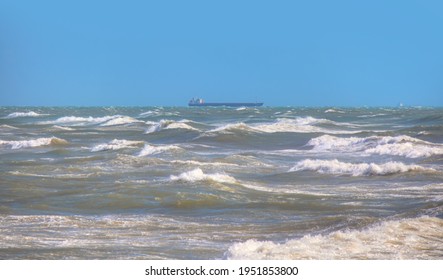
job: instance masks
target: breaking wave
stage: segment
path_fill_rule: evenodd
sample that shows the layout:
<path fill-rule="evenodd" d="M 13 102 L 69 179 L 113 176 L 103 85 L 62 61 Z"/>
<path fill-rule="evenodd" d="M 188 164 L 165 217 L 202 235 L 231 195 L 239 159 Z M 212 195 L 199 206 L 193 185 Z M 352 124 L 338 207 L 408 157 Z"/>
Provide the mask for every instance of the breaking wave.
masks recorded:
<path fill-rule="evenodd" d="M 315 160 L 307 159 L 299 162 L 289 170 L 290 172 L 297 171 L 314 171 L 326 174 L 343 175 L 360 176 L 383 175 L 390 175 L 400 173 L 419 171 L 424 172 L 435 172 L 436 170 L 431 168 L 427 168 L 417 165 L 407 165 L 400 162 L 389 162 L 381 164 L 369 163 L 349 163 L 338 161 L 337 159 L 331 160 Z"/>
<path fill-rule="evenodd" d="M 33 111 L 29 111 L 27 112 L 15 112 L 8 115 L 3 118 L 8 119 L 22 117 L 33 117 L 46 116 L 49 114 L 43 114 L 37 113 Z"/>
<path fill-rule="evenodd" d="M 55 120 L 49 121 L 40 122 L 39 124 L 44 125 L 52 124 L 53 125 L 65 125 L 74 126 L 95 125 L 108 126 L 121 125 L 128 124 L 136 122 L 141 122 L 138 120 L 127 116 L 117 115 L 112 116 L 96 117 L 88 116 L 90 117 L 83 117 L 69 116 L 61 117 Z"/>
<path fill-rule="evenodd" d="M 125 116 L 119 116 L 104 122 L 106 123 L 102 123 L 101 126 L 110 126 L 123 125 L 130 124 L 138 122 L 142 122 L 138 120 L 131 117 Z"/>
<path fill-rule="evenodd" d="M 234 184 L 237 182 L 236 179 L 230 176 L 224 174 L 218 173 L 210 174 L 206 174 L 199 168 L 194 169 L 194 170 L 182 173 L 177 176 L 173 175 L 169 176 L 172 181 L 181 181 L 190 182 L 205 181 L 210 180 L 208 181 L 213 181 L 221 183 L 227 183 Z"/>
<path fill-rule="evenodd" d="M 327 235 L 306 235 L 298 239 L 293 239 L 283 243 L 277 243 L 270 241 L 249 240 L 245 242 L 232 245 L 226 253 L 227 259 L 352 259 L 440 259 L 443 251 L 443 220 L 435 217 L 421 216 L 423 217 L 391 221 L 387 221 L 369 228 L 361 230 L 342 230 L 333 232 Z"/>
<path fill-rule="evenodd" d="M 152 133 L 160 131 L 164 129 L 180 129 L 189 130 L 200 131 L 188 124 L 187 123 L 193 122 L 189 120 L 172 121 L 174 120 L 161 120 L 158 122 L 146 122 L 146 123 L 151 126 L 146 130 L 146 134 Z"/>
<path fill-rule="evenodd" d="M 128 148 L 135 148 L 139 146 L 144 144 L 144 141 L 136 141 L 122 140 L 114 139 L 108 143 L 96 145 L 90 150 L 93 152 L 109 150 L 118 150 Z"/>
<path fill-rule="evenodd" d="M 282 133 L 286 132 L 295 133 L 320 133 L 343 134 L 351 134 L 361 132 L 348 129 L 344 130 L 343 127 L 352 128 L 356 125 L 345 123 L 339 123 L 325 119 L 319 119 L 309 116 L 307 117 L 298 117 L 294 119 L 283 118 L 279 118 L 275 121 L 271 123 L 251 124 L 239 123 L 223 125 L 207 132 L 220 132 L 229 133 L 233 130 L 240 130 L 264 133 Z M 335 126 L 335 128 L 325 128 L 318 125 Z"/>
<path fill-rule="evenodd" d="M 372 136 L 363 138 L 355 137 L 344 138 L 328 135 L 325 135 L 311 139 L 306 145 L 312 147 L 312 149 L 316 151 L 351 152 L 361 152 L 368 155 L 373 154 L 402 156 L 410 158 L 427 157 L 443 154 L 443 145 L 425 141 L 405 135 L 395 136 Z"/>
<path fill-rule="evenodd" d="M 167 151 L 176 150 L 183 150 L 179 147 L 174 145 L 167 145 L 155 146 L 147 144 L 146 143 L 143 149 L 142 149 L 138 155 L 139 156 L 143 156 L 159 154 Z"/>
<path fill-rule="evenodd" d="M 29 148 L 44 146 L 55 145 L 65 145 L 69 143 L 66 140 L 55 137 L 52 137 L 48 138 L 39 138 L 30 140 L 12 141 L 6 141 L 0 140 L 0 146 L 9 146 L 11 150 L 12 149 L 16 149 Z"/>
<path fill-rule="evenodd" d="M 55 125 L 52 127 L 57 130 L 68 131 L 74 131 L 75 129 L 68 127 L 61 126 Z"/>

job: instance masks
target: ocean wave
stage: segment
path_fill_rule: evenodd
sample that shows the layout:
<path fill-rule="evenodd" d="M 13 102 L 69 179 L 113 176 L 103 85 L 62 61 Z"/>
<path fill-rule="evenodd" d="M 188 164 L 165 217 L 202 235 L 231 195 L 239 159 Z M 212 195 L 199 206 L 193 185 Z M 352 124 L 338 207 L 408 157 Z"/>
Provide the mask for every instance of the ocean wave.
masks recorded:
<path fill-rule="evenodd" d="M 48 116 L 48 114 L 43 114 L 37 113 L 33 111 L 29 111 L 27 112 L 15 112 L 8 115 L 3 118 L 8 119 L 22 117 L 33 117 Z"/>
<path fill-rule="evenodd" d="M 299 162 L 289 170 L 290 172 L 297 171 L 315 171 L 321 173 L 339 175 L 364 176 L 379 175 L 389 175 L 408 172 L 435 172 L 436 170 L 431 168 L 427 168 L 417 165 L 407 165 L 400 162 L 389 162 L 381 164 L 371 163 L 349 163 L 338 161 L 337 159 L 331 160 L 315 160 L 307 159 Z"/>
<path fill-rule="evenodd" d="M 153 109 L 155 110 L 151 110 L 144 112 L 140 113 L 139 116 L 142 117 L 159 116 L 179 116 L 180 114 L 181 113 L 174 111 L 176 112 L 170 112 L 159 109 Z"/>
<path fill-rule="evenodd" d="M 138 120 L 127 116 L 117 115 L 111 115 L 113 116 L 93 117 L 91 116 L 87 117 L 83 117 L 69 116 L 61 117 L 55 120 L 39 122 L 38 124 L 43 125 L 49 125 L 47 124 L 58 125 L 81 126 L 88 125 L 97 125 L 106 126 L 121 125 L 128 124 L 136 122 L 142 122 Z"/>
<path fill-rule="evenodd" d="M 355 137 L 344 138 L 328 135 L 325 135 L 311 139 L 305 146 L 312 146 L 313 150 L 322 152 L 326 151 L 339 152 L 361 152 L 368 155 L 373 154 L 402 156 L 410 158 L 427 157 L 443 154 L 443 145 L 425 141 L 405 135 L 395 136 L 372 136 L 363 138 Z"/>
<path fill-rule="evenodd" d="M 52 127 L 57 130 L 70 131 L 74 131 L 75 129 L 68 127 L 61 126 L 55 125 Z"/>
<path fill-rule="evenodd" d="M 344 111 L 333 109 L 328 109 L 323 112 L 325 113 L 346 113 Z"/>
<path fill-rule="evenodd" d="M 336 231 L 326 235 L 306 235 L 301 238 L 290 240 L 284 243 L 277 243 L 270 241 L 264 241 L 250 240 L 232 245 L 226 253 L 227 259 L 344 259 L 431 259 L 440 258 L 443 250 L 443 220 L 435 217 L 422 216 L 422 217 L 383 222 L 363 230 L 344 230 Z"/>
<path fill-rule="evenodd" d="M 2 125 L 0 125 L 0 129 L 5 130 L 14 130 L 19 129 L 19 128 L 12 126 L 4 124 Z"/>
<path fill-rule="evenodd" d="M 279 118 L 275 121 L 271 123 L 247 124 L 242 122 L 230 124 L 226 124 L 208 131 L 210 133 L 218 132 L 227 133 L 231 133 L 235 130 L 239 130 L 262 133 L 283 133 L 287 132 L 292 133 L 320 133 L 343 134 L 351 134 L 360 132 L 362 131 L 348 130 L 357 126 L 347 123 L 339 123 L 325 119 L 319 119 L 307 116 L 309 117 L 299 117 L 294 119 L 284 118 Z M 317 125 L 326 125 L 335 126 L 338 128 L 324 128 Z M 348 129 L 341 129 L 346 128 Z"/>
<path fill-rule="evenodd" d="M 135 123 L 139 122 L 143 122 L 142 121 L 135 119 L 131 117 L 125 116 L 119 116 L 105 122 L 105 123 L 100 124 L 100 126 L 110 126 L 123 125 Z"/>
<path fill-rule="evenodd" d="M 170 163 L 177 164 L 187 165 L 206 166 L 227 166 L 238 167 L 241 165 L 231 163 L 217 162 L 205 162 L 193 160 L 174 160 Z"/>
<path fill-rule="evenodd" d="M 52 137 L 48 138 L 40 138 L 28 140 L 14 141 L 6 141 L 0 140 L 0 146 L 8 146 L 12 149 L 32 148 L 36 147 L 54 145 L 64 145 L 68 144 L 68 141 L 55 137 Z"/>
<path fill-rule="evenodd" d="M 164 129 L 177 129 L 190 130 L 199 131 L 199 129 L 195 128 L 188 124 L 186 123 L 192 123 L 192 121 L 184 119 L 179 121 L 169 120 L 161 120 L 158 122 L 153 122 L 149 121 L 145 123 L 151 126 L 146 130 L 146 134 L 152 133 L 160 131 Z"/>
<path fill-rule="evenodd" d="M 194 170 L 182 173 L 177 176 L 173 175 L 170 176 L 170 180 L 175 181 L 195 182 L 200 181 L 213 181 L 221 183 L 227 183 L 234 184 L 237 182 L 236 179 L 230 176 L 224 174 L 218 173 L 210 174 L 206 174 L 199 168 L 194 169 Z"/>
<path fill-rule="evenodd" d="M 101 173 L 76 173 L 56 174 L 41 174 L 29 173 L 17 171 L 10 171 L 9 174 L 11 174 L 15 176 L 32 177 L 46 178 L 67 179 L 83 179 L 93 177 L 98 175 Z"/>
<path fill-rule="evenodd" d="M 167 145 L 155 146 L 147 144 L 146 143 L 143 149 L 142 149 L 138 155 L 139 156 L 143 156 L 159 154 L 164 152 L 169 151 L 175 150 L 176 151 L 181 150 L 183 149 L 175 145 Z"/>
<path fill-rule="evenodd" d="M 122 140 L 114 139 L 108 143 L 96 145 L 90 150 L 93 152 L 109 150 L 118 150 L 128 148 L 135 148 L 145 144 L 145 142 L 143 141 L 136 141 Z"/>

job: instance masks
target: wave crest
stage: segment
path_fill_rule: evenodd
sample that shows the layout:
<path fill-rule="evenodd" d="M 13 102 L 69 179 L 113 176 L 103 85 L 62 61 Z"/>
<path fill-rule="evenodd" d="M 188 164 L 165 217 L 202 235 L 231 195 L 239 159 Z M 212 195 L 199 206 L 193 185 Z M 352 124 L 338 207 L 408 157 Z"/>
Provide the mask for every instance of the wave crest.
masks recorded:
<path fill-rule="evenodd" d="M 122 140 L 114 139 L 108 143 L 96 145 L 90 150 L 93 152 L 109 150 L 118 150 L 128 148 L 134 148 L 144 144 L 144 142 L 142 141 L 136 141 Z"/>
<path fill-rule="evenodd" d="M 43 114 L 37 113 L 33 111 L 29 111 L 27 112 L 15 112 L 8 115 L 3 118 L 8 119 L 22 117 L 33 117 L 46 116 L 49 114 Z"/>
<path fill-rule="evenodd" d="M 363 138 L 355 137 L 344 138 L 328 135 L 325 135 L 311 139 L 306 145 L 311 146 L 313 150 L 322 152 L 326 151 L 339 152 L 362 152 L 366 154 L 392 155 L 408 157 L 408 158 L 429 157 L 435 155 L 439 155 L 443 154 L 443 145 L 432 143 L 408 136 L 402 135 L 393 137 L 391 136 L 372 136 Z"/>
<path fill-rule="evenodd" d="M 169 120 L 164 120 L 164 119 L 157 122 L 146 122 L 146 123 L 151 126 L 146 130 L 146 134 L 152 133 L 160 131 L 164 129 L 178 129 L 189 130 L 200 131 L 188 124 L 186 124 L 192 122 L 192 121 L 184 119 L 184 120 L 177 121 Z"/>
<path fill-rule="evenodd" d="M 363 230 L 352 230 L 336 231 L 326 235 L 306 235 L 301 238 L 289 240 L 285 243 L 275 243 L 271 241 L 264 241 L 250 240 L 232 245 L 226 253 L 228 259 L 344 259 L 427 259 L 440 257 L 443 249 L 443 220 L 435 217 L 421 216 L 423 217 L 384 222 Z"/>
<path fill-rule="evenodd" d="M 360 132 L 355 130 L 343 129 L 343 127 L 351 128 L 353 125 L 346 123 L 339 123 L 325 119 L 319 119 L 309 116 L 307 117 L 298 117 L 294 119 L 284 118 L 279 118 L 275 121 L 271 123 L 247 124 L 243 123 L 227 124 L 209 131 L 207 132 L 220 132 L 229 133 L 233 130 L 239 130 L 263 133 L 315 133 L 348 134 Z M 335 126 L 337 128 L 325 128 L 320 126 Z"/>
<path fill-rule="evenodd" d="M 175 145 L 169 145 L 155 146 L 147 144 L 146 143 L 143 149 L 142 149 L 138 155 L 139 156 L 143 156 L 159 154 L 167 151 L 176 150 L 181 150 L 181 148 Z"/>
<path fill-rule="evenodd" d="M 435 172 L 436 170 L 431 168 L 427 168 L 417 165 L 407 165 L 400 162 L 389 162 L 381 164 L 369 163 L 351 163 L 341 162 L 336 159 L 334 160 L 312 160 L 308 159 L 299 162 L 289 170 L 290 172 L 297 171 L 315 171 L 321 173 L 340 175 L 362 176 L 381 175 L 391 175 L 393 174 L 417 171 L 426 172 Z"/>
<path fill-rule="evenodd" d="M 182 173 L 179 176 L 171 175 L 170 178 L 173 181 L 183 181 L 188 182 L 207 181 L 205 180 L 213 181 L 221 183 L 228 183 L 233 184 L 237 182 L 236 179 L 230 176 L 224 174 L 218 173 L 210 174 L 206 174 L 199 168 L 194 169 L 194 170 Z"/>
<path fill-rule="evenodd" d="M 32 148 L 36 147 L 54 145 L 64 145 L 68 144 L 68 141 L 55 137 L 52 137 L 48 138 L 40 138 L 28 140 L 12 141 L 4 141 L 0 140 L 0 146 L 8 146 L 12 149 Z"/>

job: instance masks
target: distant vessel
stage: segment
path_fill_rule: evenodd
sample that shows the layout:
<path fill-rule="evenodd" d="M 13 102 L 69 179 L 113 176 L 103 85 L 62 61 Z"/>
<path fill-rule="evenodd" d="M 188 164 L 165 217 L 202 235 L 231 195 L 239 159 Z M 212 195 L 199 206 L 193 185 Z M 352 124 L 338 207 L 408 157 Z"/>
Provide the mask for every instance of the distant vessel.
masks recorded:
<path fill-rule="evenodd" d="M 203 99 L 199 98 L 193 98 L 189 101 L 188 105 L 191 106 L 203 107 L 204 106 L 218 106 L 237 107 L 258 107 L 263 105 L 264 103 L 257 102 L 251 103 L 244 103 L 224 102 L 216 102 L 218 103 L 210 102 L 205 102 Z"/>

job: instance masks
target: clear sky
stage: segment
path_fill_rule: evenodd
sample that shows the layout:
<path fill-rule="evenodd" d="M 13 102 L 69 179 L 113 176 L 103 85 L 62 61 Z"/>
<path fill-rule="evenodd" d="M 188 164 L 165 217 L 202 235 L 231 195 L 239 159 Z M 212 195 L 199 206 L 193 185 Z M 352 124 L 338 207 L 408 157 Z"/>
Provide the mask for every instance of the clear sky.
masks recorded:
<path fill-rule="evenodd" d="M 401 102 L 407 106 L 443 106 L 443 1 L 377 1 L 315 1 L 270 1 L 204 1 L 147 1 L 56 1 L 0 0 L 0 105 L 149 106 L 153 105 L 185 106 L 191 97 L 201 97 L 209 101 L 262 101 L 269 106 L 396 106 Z"/>

